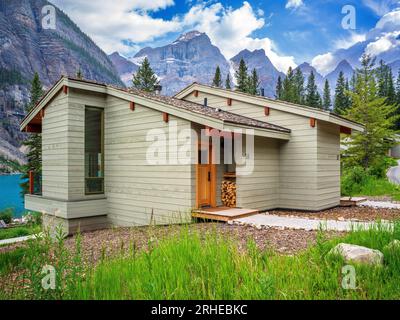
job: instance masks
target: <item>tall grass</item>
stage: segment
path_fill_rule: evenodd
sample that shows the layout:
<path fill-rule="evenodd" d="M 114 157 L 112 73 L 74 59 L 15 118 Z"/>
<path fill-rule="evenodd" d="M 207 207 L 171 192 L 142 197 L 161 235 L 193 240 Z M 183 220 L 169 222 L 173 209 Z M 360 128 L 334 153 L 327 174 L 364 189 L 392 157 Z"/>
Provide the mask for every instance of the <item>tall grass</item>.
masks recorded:
<path fill-rule="evenodd" d="M 212 233 L 203 238 L 200 234 L 184 232 L 180 235 L 161 242 L 158 246 L 150 248 L 148 252 L 134 253 L 128 257 L 102 262 L 76 290 L 74 298 L 81 299 L 294 299 L 400 299 L 400 251 L 384 249 L 386 245 L 394 239 L 400 239 L 399 224 L 393 231 L 380 224 L 375 229 L 366 231 L 356 231 L 341 239 L 326 241 L 322 232 L 316 245 L 297 256 L 281 256 L 269 251 L 263 253 L 257 249 L 254 243 L 250 242 L 245 252 L 240 252 L 233 241 Z M 358 290 L 346 290 L 341 287 L 343 260 L 327 253 L 339 242 L 344 242 L 362 245 L 382 250 L 385 254 L 385 263 L 384 267 L 356 266 Z"/>
<path fill-rule="evenodd" d="M 253 242 L 249 242 L 246 249 L 239 249 L 234 239 L 219 235 L 216 231 L 204 234 L 182 227 L 182 232 L 159 241 L 153 236 L 149 242 L 146 250 L 137 250 L 136 246 L 131 245 L 129 251 L 115 258 L 105 258 L 96 266 L 84 267 L 81 257 L 79 240 L 74 255 L 68 254 L 60 239 L 54 244 L 43 243 L 39 247 L 50 245 L 49 249 L 61 256 L 61 261 L 50 260 L 46 262 L 46 253 L 39 259 L 33 259 L 32 254 L 41 250 L 34 247 L 25 260 L 25 276 L 28 280 L 28 293 L 22 294 L 19 290 L 7 298 L 59 299 L 212 299 L 400 299 L 400 249 L 386 247 L 393 239 L 400 239 L 400 224 L 396 223 L 393 229 L 378 224 L 374 229 L 366 231 L 354 231 L 342 238 L 327 241 L 323 232 L 319 234 L 317 244 L 295 256 L 283 256 L 270 251 L 260 251 Z M 367 266 L 355 265 L 357 290 L 345 290 L 341 286 L 343 259 L 328 253 L 338 242 L 343 242 L 361 245 L 380 250 L 385 254 L 384 266 Z M 59 275 L 57 279 L 57 290 L 49 293 L 42 289 L 36 271 L 45 263 L 54 263 Z"/>

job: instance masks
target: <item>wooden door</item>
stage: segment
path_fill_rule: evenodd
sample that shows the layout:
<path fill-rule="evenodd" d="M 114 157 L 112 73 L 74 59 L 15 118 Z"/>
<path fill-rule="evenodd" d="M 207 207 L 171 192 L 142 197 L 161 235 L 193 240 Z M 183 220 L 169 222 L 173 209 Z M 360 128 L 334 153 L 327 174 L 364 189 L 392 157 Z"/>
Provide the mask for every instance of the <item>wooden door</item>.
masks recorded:
<path fill-rule="evenodd" d="M 215 194 L 216 184 L 216 165 L 212 163 L 212 149 L 210 144 L 205 145 L 199 144 L 198 153 L 197 176 L 197 207 L 216 207 L 216 198 Z"/>

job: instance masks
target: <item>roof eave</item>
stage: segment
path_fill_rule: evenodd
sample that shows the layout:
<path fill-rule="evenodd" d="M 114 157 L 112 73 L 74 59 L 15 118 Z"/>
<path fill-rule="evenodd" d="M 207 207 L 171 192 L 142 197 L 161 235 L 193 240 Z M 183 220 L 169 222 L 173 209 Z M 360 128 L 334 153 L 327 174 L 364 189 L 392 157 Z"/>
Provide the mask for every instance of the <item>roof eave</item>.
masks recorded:
<path fill-rule="evenodd" d="M 60 92 L 64 86 L 71 88 L 106 94 L 131 102 L 135 102 L 150 108 L 155 108 L 151 105 L 157 104 L 157 111 L 169 113 L 174 116 L 182 118 L 192 122 L 208 126 L 222 131 L 226 130 L 245 129 L 253 129 L 255 135 L 260 136 L 286 140 L 290 140 L 290 133 L 281 132 L 277 130 L 275 130 L 253 127 L 225 121 L 202 114 L 189 111 L 164 103 L 143 97 L 121 90 L 101 84 L 87 82 L 75 80 L 63 77 L 51 88 L 38 104 L 23 120 L 20 126 L 20 130 L 24 131 L 27 126 L 40 111 L 43 108 Z"/>
<path fill-rule="evenodd" d="M 272 103 L 285 108 L 290 107 L 292 111 L 285 111 L 303 116 L 312 117 L 316 119 L 332 123 L 349 128 L 355 131 L 362 132 L 365 130 L 363 125 L 350 120 L 346 119 L 325 111 L 317 110 L 319 109 L 311 110 L 309 107 L 284 102 L 282 101 L 269 99 L 265 97 L 249 96 L 243 96 L 240 92 L 230 91 L 203 85 L 196 83 L 191 84 L 176 94 L 174 98 L 182 99 L 196 90 L 202 90 L 208 93 L 226 97 L 231 95 L 235 96 L 237 100 L 260 106 L 265 106 L 265 103 Z M 293 112 L 293 108 L 301 109 L 301 112 Z"/>

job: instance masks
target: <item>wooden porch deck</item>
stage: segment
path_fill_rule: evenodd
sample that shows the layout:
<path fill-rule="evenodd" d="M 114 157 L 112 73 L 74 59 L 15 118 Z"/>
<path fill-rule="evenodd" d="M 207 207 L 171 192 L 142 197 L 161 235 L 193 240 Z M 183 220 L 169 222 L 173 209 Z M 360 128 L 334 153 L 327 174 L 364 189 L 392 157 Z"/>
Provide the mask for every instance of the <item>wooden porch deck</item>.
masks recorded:
<path fill-rule="evenodd" d="M 233 208 L 223 207 L 218 207 L 216 208 L 209 208 L 193 210 L 192 217 L 202 219 L 217 221 L 227 222 L 236 219 L 246 217 L 260 213 L 258 210 L 246 209 Z"/>
<path fill-rule="evenodd" d="M 363 202 L 367 200 L 366 198 L 358 197 L 342 197 L 340 201 L 340 206 L 343 207 L 354 207 L 358 205 L 358 204 Z"/>

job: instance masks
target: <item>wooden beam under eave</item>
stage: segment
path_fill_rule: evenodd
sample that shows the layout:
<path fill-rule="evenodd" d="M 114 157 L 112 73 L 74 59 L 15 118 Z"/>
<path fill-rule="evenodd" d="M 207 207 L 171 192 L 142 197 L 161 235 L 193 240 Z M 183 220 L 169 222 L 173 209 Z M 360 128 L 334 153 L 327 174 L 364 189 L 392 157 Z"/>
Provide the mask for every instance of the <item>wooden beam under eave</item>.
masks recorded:
<path fill-rule="evenodd" d="M 131 111 L 135 111 L 135 102 L 130 102 L 130 109 Z"/>
<path fill-rule="evenodd" d="M 63 87 L 63 92 L 64 94 L 68 94 L 68 87 L 69 86 L 65 85 Z"/>
<path fill-rule="evenodd" d="M 232 99 L 230 98 L 227 99 L 227 104 L 228 106 L 232 106 Z"/>
<path fill-rule="evenodd" d="M 314 118 L 310 118 L 310 126 L 313 128 L 317 127 L 316 126 L 316 119 Z"/>
<path fill-rule="evenodd" d="M 166 123 L 170 122 L 169 121 L 169 114 L 164 112 L 163 115 L 163 121 Z"/>
<path fill-rule="evenodd" d="M 197 90 L 194 91 L 194 96 L 197 98 L 199 95 L 199 91 Z"/>
<path fill-rule="evenodd" d="M 351 135 L 352 133 L 352 129 L 347 127 L 341 126 L 340 127 L 340 133 L 342 134 Z"/>
<path fill-rule="evenodd" d="M 265 107 L 264 110 L 265 116 L 269 116 L 270 114 L 270 108 L 269 107 Z"/>

